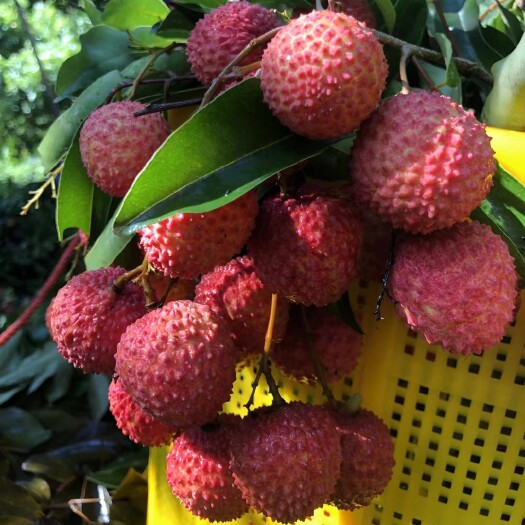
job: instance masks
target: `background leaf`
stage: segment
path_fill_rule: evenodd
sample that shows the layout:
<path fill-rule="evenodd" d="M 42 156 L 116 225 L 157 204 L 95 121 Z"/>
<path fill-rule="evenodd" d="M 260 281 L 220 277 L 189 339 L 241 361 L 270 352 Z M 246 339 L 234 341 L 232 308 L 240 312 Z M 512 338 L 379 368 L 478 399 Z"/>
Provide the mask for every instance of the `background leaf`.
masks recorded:
<path fill-rule="evenodd" d="M 4 448 L 15 451 L 29 451 L 49 439 L 52 432 L 44 428 L 36 418 L 26 411 L 16 407 L 9 407 L 0 410 L 0 448 Z"/>
<path fill-rule="evenodd" d="M 142 53 L 131 49 L 129 45 L 129 38 L 126 33 L 106 26 L 96 26 L 80 37 L 81 51 L 64 62 L 59 71 L 56 84 L 56 90 L 60 100 L 82 90 L 99 78 L 109 72 L 123 69 Z"/>
<path fill-rule="evenodd" d="M 85 168 L 82 162 L 79 147 L 79 134 L 78 132 L 65 159 L 62 173 L 60 179 L 56 212 L 58 239 L 63 240 L 65 232 L 71 228 L 79 229 L 89 236 L 91 227 L 91 218 L 93 203 L 94 185 L 88 176 Z"/>
<path fill-rule="evenodd" d="M 152 26 L 163 20 L 169 14 L 170 10 L 162 0 L 109 0 L 105 7 L 102 16 L 102 21 L 107 25 L 120 30 L 131 30 L 143 26 Z"/>

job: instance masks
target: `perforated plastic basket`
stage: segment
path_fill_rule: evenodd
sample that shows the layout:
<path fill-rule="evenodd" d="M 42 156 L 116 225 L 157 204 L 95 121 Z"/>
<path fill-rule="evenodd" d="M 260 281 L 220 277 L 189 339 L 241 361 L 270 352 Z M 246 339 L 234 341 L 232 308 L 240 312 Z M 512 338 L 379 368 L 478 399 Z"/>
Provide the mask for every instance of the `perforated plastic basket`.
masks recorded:
<path fill-rule="evenodd" d="M 397 317 L 392 305 L 385 299 L 382 310 L 384 320 L 377 322 L 373 314 L 379 287 L 361 284 L 352 291 L 352 302 L 366 335 L 363 355 L 355 374 L 336 385 L 335 392 L 338 397 L 358 393 L 362 395 L 363 405 L 380 415 L 390 428 L 395 444 L 395 471 L 385 493 L 369 507 L 353 513 L 340 511 L 328 506 L 319 509 L 308 523 L 318 525 L 392 525 L 480 525 L 502 523 L 525 525 L 525 306 L 525 293 L 522 293 L 522 305 L 515 324 L 509 328 L 502 342 L 480 356 L 456 356 L 446 353 L 438 346 L 429 345 L 409 330 Z M 149 488 L 148 525 L 202 523 L 183 510 L 171 493 L 164 476 L 165 449 L 152 449 L 149 470 Z M 239 374 L 231 401 L 224 408 L 229 411 L 238 411 L 249 397 L 254 370 L 245 369 Z M 279 376 L 279 383 L 287 398 L 314 402 L 322 400 L 319 388 L 301 386 Z M 272 522 L 254 514 L 248 514 L 234 523 L 246 525 Z M 263 386 L 256 400 L 261 403 L 269 400 Z"/>

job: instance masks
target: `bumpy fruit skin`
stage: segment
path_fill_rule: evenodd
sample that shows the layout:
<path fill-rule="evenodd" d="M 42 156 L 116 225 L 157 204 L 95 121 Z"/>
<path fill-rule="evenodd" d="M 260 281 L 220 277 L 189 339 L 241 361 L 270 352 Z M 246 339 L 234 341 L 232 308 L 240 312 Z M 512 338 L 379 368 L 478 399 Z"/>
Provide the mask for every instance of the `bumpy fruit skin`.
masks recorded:
<path fill-rule="evenodd" d="M 486 196 L 491 186 L 495 165 L 493 153 L 484 125 L 450 98 L 436 92 L 412 91 L 407 94 L 398 94 L 383 102 L 377 110 L 362 126 L 353 148 L 350 163 L 350 175 L 354 183 L 356 193 L 363 203 L 395 227 L 414 233 L 427 233 L 437 229 L 449 227 L 470 214 Z"/>
<path fill-rule="evenodd" d="M 413 330 L 419 333 L 431 344 L 440 344 L 447 352 L 464 354 L 481 353 L 500 341 L 508 324 L 512 321 L 517 294 L 517 275 L 513 260 L 504 241 L 485 225 L 473 221 L 458 223 L 449 229 L 436 231 L 430 234 L 408 236 L 396 247 L 393 268 L 388 290 L 397 303 L 396 308 L 399 314 Z"/>
<path fill-rule="evenodd" d="M 116 370 L 123 387 L 144 410 L 165 423 L 181 429 L 191 426 L 204 424 L 212 420 L 230 396 L 235 375 L 237 356 L 231 337 L 223 321 L 206 306 L 187 300 L 169 302 L 161 308 L 150 312 L 128 327 L 119 342 L 116 355 Z"/>
<path fill-rule="evenodd" d="M 307 305 L 324 306 L 339 299 L 356 273 L 358 259 L 362 241 L 362 231 L 361 224 L 351 211 L 347 201 L 334 190 L 320 188 L 309 184 L 302 186 L 294 197 L 271 196 L 262 202 L 255 229 L 248 243 L 248 253 L 253 258 L 257 274 L 270 291 L 284 296 L 292 301 Z"/>
<path fill-rule="evenodd" d="M 115 419 L 118 428 L 135 443 L 139 443 L 145 446 L 151 446 L 155 447 L 170 444 L 177 431 L 173 427 L 165 424 L 146 413 L 135 403 L 131 397 L 122 387 L 119 379 L 113 379 L 108 390 L 109 409 Z"/>
<path fill-rule="evenodd" d="M 361 353 L 362 343 L 362 336 L 333 313 L 325 308 L 308 308 L 305 313 L 310 334 L 310 340 L 316 354 L 325 369 L 326 380 L 330 383 L 336 382 L 351 373 L 356 366 Z M 309 354 L 307 335 L 300 310 L 296 307 L 292 312 L 290 321 L 284 339 L 274 347 L 271 353 L 271 360 L 286 374 L 299 381 L 313 383 L 319 381 L 314 364 Z"/>
<path fill-rule="evenodd" d="M 51 337 L 57 344 L 59 352 L 74 366 L 81 369 L 86 373 L 113 373 L 115 364 L 114 357 L 119 339 L 127 327 L 146 314 L 145 300 L 141 287 L 133 283 L 127 283 L 117 291 L 113 286 L 113 281 L 126 272 L 124 268 L 112 267 L 84 272 L 73 277 L 65 286 L 60 289 L 50 305 L 46 320 Z"/>
<path fill-rule="evenodd" d="M 192 71 L 200 82 L 206 85 L 210 84 L 233 59 L 248 45 L 250 41 L 278 26 L 279 22 L 273 12 L 263 6 L 245 1 L 229 2 L 213 10 L 197 22 L 187 41 L 186 52 Z M 260 60 L 263 49 L 259 46 L 239 64 L 244 65 Z"/>
<path fill-rule="evenodd" d="M 376 21 L 375 16 L 373 10 L 371 6 L 367 0 L 341 0 L 342 11 L 346 14 L 353 17 L 359 21 L 363 23 L 370 28 L 376 28 Z"/>
<path fill-rule="evenodd" d="M 82 161 L 92 182 L 106 193 L 115 197 L 123 197 L 131 186 L 135 178 L 155 152 L 170 134 L 168 123 L 161 115 L 157 113 L 134 118 L 135 113 L 145 108 L 144 104 L 133 101 L 118 101 L 102 106 L 91 113 L 83 125 L 80 133 L 79 142 Z"/>
<path fill-rule="evenodd" d="M 282 523 L 290 523 L 310 517 L 316 508 L 322 505 L 334 491 L 341 464 L 341 445 L 333 417 L 328 411 L 318 406 L 295 402 L 280 408 L 267 411 L 259 411 L 254 415 L 244 418 L 238 430 L 232 437 L 232 457 L 231 466 L 236 485 L 241 489 L 244 499 L 259 512 Z"/>
<path fill-rule="evenodd" d="M 257 193 L 252 191 L 226 205 L 206 213 L 180 213 L 140 230 L 140 244 L 148 261 L 160 272 L 173 278 L 193 279 L 203 273 L 209 272 L 217 265 L 226 263 L 239 252 L 247 241 L 254 227 L 258 209 Z"/>
<path fill-rule="evenodd" d="M 178 497 L 185 508 L 195 515 L 213 522 L 231 521 L 240 517 L 249 510 L 248 506 L 242 498 L 241 492 L 234 484 L 232 474 L 229 467 L 230 457 L 230 437 L 231 429 L 230 425 L 212 424 L 201 427 L 195 427 L 185 430 L 174 442 L 172 448 L 166 459 L 167 463 L 166 473 L 168 482 L 174 494 Z"/>
<path fill-rule="evenodd" d="M 394 445 L 387 426 L 379 417 L 372 412 L 361 408 L 357 413 L 347 414 L 336 413 L 337 430 L 341 438 L 342 461 L 340 476 L 331 502 L 339 508 L 351 510 L 363 506 L 369 505 L 373 499 L 383 492 L 392 476 L 394 464 Z"/>
<path fill-rule="evenodd" d="M 384 88 L 387 75 L 387 66 L 381 44 L 369 30 L 352 17 L 326 10 L 312 12 L 294 19 L 271 40 L 264 52 L 261 63 L 261 86 L 265 100 L 273 113 L 281 122 L 295 133 L 313 139 L 332 139 L 340 137 L 356 129 L 376 107 Z"/>
<path fill-rule="evenodd" d="M 263 284 L 256 274 L 252 259 L 248 256 L 243 256 L 234 259 L 223 266 L 218 266 L 211 272 L 202 276 L 200 283 L 196 287 L 195 302 L 208 305 L 227 322 L 237 346 L 245 358 L 263 352 L 265 337 L 268 326 L 271 304 L 271 293 Z M 284 335 L 288 321 L 289 313 L 289 303 L 281 296 L 278 301 L 273 337 L 275 341 L 280 340 Z"/>

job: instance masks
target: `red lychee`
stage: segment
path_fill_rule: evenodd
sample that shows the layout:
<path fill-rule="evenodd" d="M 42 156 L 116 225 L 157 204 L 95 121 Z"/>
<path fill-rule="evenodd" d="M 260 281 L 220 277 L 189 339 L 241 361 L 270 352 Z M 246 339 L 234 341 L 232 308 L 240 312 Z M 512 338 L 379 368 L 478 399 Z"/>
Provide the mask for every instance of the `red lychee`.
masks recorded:
<path fill-rule="evenodd" d="M 369 410 L 360 409 L 358 412 L 345 414 L 336 411 L 337 430 L 341 438 L 342 459 L 340 476 L 338 480 L 335 492 L 330 501 L 339 508 L 351 510 L 361 506 L 368 506 L 372 500 L 383 492 L 392 476 L 394 464 L 394 445 L 387 426 L 379 417 Z"/>
<path fill-rule="evenodd" d="M 119 342 L 116 355 L 116 371 L 124 388 L 142 409 L 165 423 L 181 429 L 210 422 L 229 398 L 235 378 L 235 370 L 238 355 L 224 321 L 207 306 L 187 300 L 169 302 L 161 308 L 150 312 L 128 327 Z"/>
<path fill-rule="evenodd" d="M 251 191 L 224 206 L 205 213 L 180 213 L 140 230 L 140 244 L 148 261 L 160 272 L 173 278 L 193 279 L 203 273 L 210 272 L 216 265 L 224 264 L 240 252 L 253 230 L 258 210 L 258 200 L 256 191 Z"/>
<path fill-rule="evenodd" d="M 351 211 L 348 203 L 337 191 L 306 184 L 299 189 L 295 196 L 283 197 L 276 195 L 266 198 L 262 203 L 255 229 L 248 243 L 248 253 L 253 258 L 257 274 L 270 291 L 284 296 L 292 301 L 307 305 L 324 306 L 339 299 L 356 273 L 362 238 L 361 224 Z"/>
<path fill-rule="evenodd" d="M 283 372 L 299 381 L 314 383 L 319 381 L 316 369 L 309 353 L 308 344 L 308 338 L 325 371 L 326 380 L 330 383 L 342 379 L 354 370 L 360 355 L 363 342 L 363 337 L 328 309 L 311 307 L 305 310 L 309 333 L 306 332 L 300 309 L 294 308 L 283 340 L 275 346 L 271 353 L 271 359 Z"/>
<path fill-rule="evenodd" d="M 448 227 L 469 215 L 486 196 L 491 186 L 495 163 L 488 136 L 483 125 L 469 112 L 449 98 L 436 92 L 412 91 L 407 94 L 398 94 L 383 102 L 378 109 L 361 127 L 352 151 L 350 165 L 350 174 L 356 194 L 363 203 L 395 227 L 414 233 L 427 233 L 436 229 Z"/>
<path fill-rule="evenodd" d="M 481 353 L 500 341 L 512 319 L 517 295 L 517 275 L 513 260 L 504 241 L 487 226 L 474 221 L 456 223 L 451 229 L 439 230 L 426 235 L 409 235 L 396 246 L 391 277 L 388 286 L 390 294 L 397 303 L 396 310 L 412 329 L 420 334 L 431 344 L 440 344 L 447 352 L 467 354 Z"/>
<path fill-rule="evenodd" d="M 254 4 L 247 1 L 236 1 L 223 4 L 210 12 L 197 22 L 187 41 L 186 52 L 192 71 L 200 82 L 206 85 L 210 84 L 219 74 L 252 40 L 278 26 L 279 22 L 274 13 L 270 10 L 258 4 Z M 260 60 L 262 53 L 262 47 L 258 46 L 239 65 L 245 65 Z"/>
<path fill-rule="evenodd" d="M 382 46 L 370 30 L 348 15 L 327 10 L 311 12 L 294 19 L 271 40 L 264 52 L 261 63 L 261 86 L 265 101 L 278 119 L 295 133 L 313 139 L 335 139 L 353 131 L 367 118 L 377 105 L 384 87 L 388 71 Z"/>
<path fill-rule="evenodd" d="M 206 304 L 225 319 L 231 331 L 236 344 L 246 358 L 254 354 L 261 353 L 264 348 L 265 337 L 268 325 L 271 305 L 271 292 L 265 287 L 256 274 L 252 259 L 246 255 L 234 259 L 223 266 L 218 266 L 211 272 L 203 276 L 196 288 L 195 302 Z M 285 332 L 288 321 L 289 303 L 283 298 L 278 298 L 278 302 L 273 335 L 274 341 L 282 338 Z"/>
<path fill-rule="evenodd" d="M 83 272 L 73 277 L 65 286 L 60 289 L 50 305 L 46 320 L 51 337 L 57 344 L 59 352 L 74 366 L 81 369 L 86 373 L 113 373 L 115 362 L 114 357 L 119 339 L 127 327 L 141 317 L 146 314 L 145 300 L 141 286 L 129 282 L 117 289 L 113 285 L 114 281 L 127 271 L 119 267 L 113 267 Z"/>
<path fill-rule="evenodd" d="M 290 523 L 310 517 L 316 508 L 324 504 L 333 492 L 339 475 L 341 460 L 340 438 L 336 430 L 334 419 L 328 411 L 318 406 L 296 402 L 270 411 L 260 410 L 245 418 L 232 438 L 231 450 L 232 456 L 231 466 L 235 483 L 240 489 L 245 500 L 259 512 L 282 523 Z"/>
<path fill-rule="evenodd" d="M 177 430 L 170 426 L 165 424 L 146 413 L 135 403 L 131 397 L 122 387 L 119 379 L 113 379 L 108 390 L 109 409 L 115 419 L 118 428 L 135 443 L 139 443 L 145 446 L 160 446 L 169 444 L 172 440 Z"/>
<path fill-rule="evenodd" d="M 106 193 L 115 197 L 123 197 L 132 185 L 133 181 L 155 152 L 170 134 L 170 130 L 167 121 L 158 113 L 135 117 L 135 113 L 145 108 L 144 104 L 133 101 L 118 101 L 102 106 L 91 113 L 81 128 L 79 140 L 82 161 L 92 182 Z"/>
<path fill-rule="evenodd" d="M 248 506 L 242 498 L 241 492 L 234 484 L 229 465 L 230 459 L 230 441 L 231 427 L 218 422 L 200 427 L 195 427 L 185 430 L 174 442 L 172 448 L 166 459 L 167 463 L 166 473 L 168 482 L 173 492 L 180 500 L 184 507 L 195 515 L 213 522 L 218 521 L 230 521 L 238 518 L 248 511 Z"/>

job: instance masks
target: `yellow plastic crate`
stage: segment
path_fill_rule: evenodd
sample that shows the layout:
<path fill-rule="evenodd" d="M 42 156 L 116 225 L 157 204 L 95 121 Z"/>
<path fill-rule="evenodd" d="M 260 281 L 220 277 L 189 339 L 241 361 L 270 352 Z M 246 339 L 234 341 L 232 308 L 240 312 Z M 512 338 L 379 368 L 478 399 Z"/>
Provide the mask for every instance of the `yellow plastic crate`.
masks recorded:
<path fill-rule="evenodd" d="M 525 306 L 521 307 L 515 324 L 509 328 L 503 341 L 480 356 L 457 356 L 446 353 L 438 345 L 430 345 L 410 331 L 398 318 L 388 299 L 383 300 L 382 313 L 385 319 L 377 322 L 373 313 L 380 287 L 362 283 L 352 291 L 352 301 L 361 325 L 366 334 L 364 351 L 357 369 L 353 375 L 335 386 L 336 398 L 357 393 L 362 395 L 362 404 L 382 417 L 389 427 L 395 443 L 395 470 L 387 489 L 371 506 L 352 513 L 326 506 L 318 510 L 307 523 L 317 525 L 454 525 L 525 524 Z M 196 524 L 203 523 L 184 510 L 171 493 L 165 479 L 165 449 L 150 449 L 148 525 Z M 279 375 L 278 382 L 286 398 L 314 402 L 322 401 L 320 387 L 299 385 Z M 249 397 L 254 370 L 244 369 L 239 374 L 231 401 L 224 408 L 236 413 Z M 253 525 L 272 522 L 254 514 L 248 514 L 232 524 Z M 271 401 L 262 384 L 258 392 L 257 403 L 266 403 Z M 525 305 L 525 292 L 521 302 Z"/>

